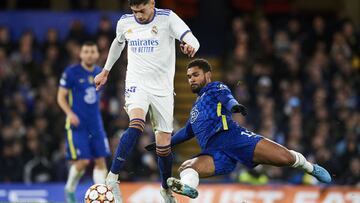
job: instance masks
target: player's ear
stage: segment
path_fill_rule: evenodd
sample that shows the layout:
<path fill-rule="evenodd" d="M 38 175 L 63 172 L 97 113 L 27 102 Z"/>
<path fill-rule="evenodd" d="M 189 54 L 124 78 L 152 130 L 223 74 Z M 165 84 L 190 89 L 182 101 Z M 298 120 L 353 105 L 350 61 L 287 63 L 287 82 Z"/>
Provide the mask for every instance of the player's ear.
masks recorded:
<path fill-rule="evenodd" d="M 155 0 L 150 0 L 150 5 L 153 7 L 155 7 Z"/>
<path fill-rule="evenodd" d="M 211 82 L 211 71 L 209 71 L 205 73 L 205 78 L 207 83 Z"/>

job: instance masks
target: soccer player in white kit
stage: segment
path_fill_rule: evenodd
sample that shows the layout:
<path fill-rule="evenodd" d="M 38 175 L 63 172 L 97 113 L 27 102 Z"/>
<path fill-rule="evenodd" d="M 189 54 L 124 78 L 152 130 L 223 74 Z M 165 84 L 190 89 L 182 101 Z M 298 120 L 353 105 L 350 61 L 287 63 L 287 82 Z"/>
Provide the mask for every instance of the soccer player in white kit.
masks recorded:
<path fill-rule="evenodd" d="M 194 56 L 200 46 L 198 41 L 194 36 L 187 25 L 173 12 L 170 10 L 155 8 L 155 4 L 154 0 L 129 0 L 129 4 L 133 14 L 126 14 L 121 17 L 117 24 L 116 31 L 117 35 L 111 45 L 105 66 L 101 73 L 95 77 L 95 82 L 97 89 L 106 83 L 108 75 L 113 65 L 120 56 L 120 55 L 127 41 L 128 47 L 128 62 L 125 85 L 125 107 L 130 119 L 129 126 L 122 136 L 112 163 L 110 171 L 106 179 L 106 183 L 111 187 L 114 193 L 116 203 L 122 202 L 120 190 L 118 186 L 118 175 L 126 159 L 132 150 L 138 137 L 142 134 L 145 124 L 145 118 L 148 111 L 151 115 L 153 127 L 155 131 L 156 148 L 156 152 L 158 156 L 158 165 L 162 182 L 160 192 L 166 203 L 172 203 L 177 202 L 166 184 L 166 180 L 171 177 L 172 157 L 170 141 L 173 128 L 173 115 L 174 101 L 173 97 L 175 66 L 175 39 L 181 41 L 181 51 L 190 57 Z"/>

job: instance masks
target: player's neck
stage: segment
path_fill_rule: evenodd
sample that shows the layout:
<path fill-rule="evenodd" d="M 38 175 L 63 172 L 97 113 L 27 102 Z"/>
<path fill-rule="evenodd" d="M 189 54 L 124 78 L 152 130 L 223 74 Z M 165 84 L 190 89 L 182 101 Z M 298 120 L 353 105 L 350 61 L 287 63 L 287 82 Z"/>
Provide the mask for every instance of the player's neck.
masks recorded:
<path fill-rule="evenodd" d="M 81 66 L 86 70 L 89 71 L 93 71 L 95 67 L 95 65 L 87 66 L 89 65 L 87 65 L 83 62 L 81 62 Z"/>

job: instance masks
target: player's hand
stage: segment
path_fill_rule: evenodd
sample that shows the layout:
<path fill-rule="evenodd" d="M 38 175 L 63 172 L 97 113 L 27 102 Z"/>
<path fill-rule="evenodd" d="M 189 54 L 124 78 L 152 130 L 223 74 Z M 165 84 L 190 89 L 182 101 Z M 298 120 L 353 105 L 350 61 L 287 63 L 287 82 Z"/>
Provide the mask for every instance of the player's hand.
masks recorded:
<path fill-rule="evenodd" d="M 96 88 L 96 90 L 98 90 L 107 82 L 107 78 L 109 74 L 109 71 L 108 71 L 104 69 L 94 78 L 94 80 Z"/>
<path fill-rule="evenodd" d="M 68 114 L 67 116 L 69 120 L 71 125 L 76 126 L 78 126 L 80 123 L 80 121 L 78 117 L 75 113 L 71 112 L 73 113 Z"/>
<path fill-rule="evenodd" d="M 196 52 L 195 48 L 194 48 L 190 45 L 185 43 L 181 43 L 180 46 L 180 48 L 181 52 L 187 55 L 192 58 L 192 56 L 193 58 Z"/>
<path fill-rule="evenodd" d="M 247 113 L 247 108 L 244 106 L 240 104 L 239 104 L 237 105 L 236 105 L 231 108 L 231 112 L 234 113 L 240 113 L 244 116 L 246 116 L 248 112 Z"/>
<path fill-rule="evenodd" d="M 153 142 L 144 147 L 147 151 L 154 151 L 156 148 L 156 144 L 157 143 Z"/>

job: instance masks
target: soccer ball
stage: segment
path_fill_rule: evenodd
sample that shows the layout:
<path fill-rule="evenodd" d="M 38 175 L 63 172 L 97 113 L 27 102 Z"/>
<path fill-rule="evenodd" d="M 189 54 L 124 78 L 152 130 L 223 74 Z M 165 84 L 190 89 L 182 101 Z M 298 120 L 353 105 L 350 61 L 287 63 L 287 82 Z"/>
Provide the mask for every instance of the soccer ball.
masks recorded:
<path fill-rule="evenodd" d="M 85 203 L 114 203 L 114 196 L 110 188 L 104 184 L 94 184 L 86 191 L 85 196 Z"/>

